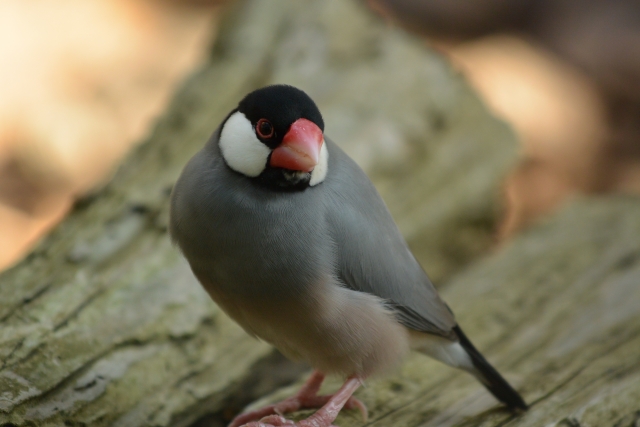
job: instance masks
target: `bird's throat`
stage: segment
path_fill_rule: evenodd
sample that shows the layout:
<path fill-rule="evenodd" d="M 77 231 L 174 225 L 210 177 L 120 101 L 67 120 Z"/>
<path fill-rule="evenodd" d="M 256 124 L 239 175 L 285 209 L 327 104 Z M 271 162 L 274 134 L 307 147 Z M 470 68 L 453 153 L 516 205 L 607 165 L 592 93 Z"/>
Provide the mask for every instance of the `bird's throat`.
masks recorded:
<path fill-rule="evenodd" d="M 311 172 L 295 171 L 281 168 L 267 167 L 255 180 L 258 184 L 277 191 L 300 191 L 304 190 L 310 186 Z"/>

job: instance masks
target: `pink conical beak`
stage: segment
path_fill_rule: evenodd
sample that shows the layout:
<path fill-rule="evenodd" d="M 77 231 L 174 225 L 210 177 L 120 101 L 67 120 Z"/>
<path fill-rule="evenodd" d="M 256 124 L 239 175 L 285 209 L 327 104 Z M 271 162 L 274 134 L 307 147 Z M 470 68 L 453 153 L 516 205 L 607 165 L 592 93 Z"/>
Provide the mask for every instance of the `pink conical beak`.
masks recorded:
<path fill-rule="evenodd" d="M 272 153 L 270 162 L 270 166 L 283 168 L 296 171 L 311 172 L 318 163 L 321 149 L 324 140 L 322 131 L 316 124 L 306 119 L 302 118 L 295 121 L 290 127 L 284 137 L 282 142 Z"/>

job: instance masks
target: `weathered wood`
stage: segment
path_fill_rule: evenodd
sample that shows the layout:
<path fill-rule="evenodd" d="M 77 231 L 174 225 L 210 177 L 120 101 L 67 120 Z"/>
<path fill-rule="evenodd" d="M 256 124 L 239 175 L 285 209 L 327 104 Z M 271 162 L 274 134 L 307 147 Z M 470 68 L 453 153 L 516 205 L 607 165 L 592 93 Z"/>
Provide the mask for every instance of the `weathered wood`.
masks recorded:
<path fill-rule="evenodd" d="M 640 198 L 604 198 L 577 202 L 546 223 L 521 236 L 497 253 L 467 269 L 448 283 L 442 294 L 457 315 L 460 324 L 488 358 L 520 390 L 531 408 L 525 415 L 515 416 L 503 410 L 484 388 L 469 375 L 455 371 L 420 355 L 412 355 L 399 374 L 388 379 L 371 382 L 370 386 L 355 393 L 370 407 L 370 426 L 505 426 L 530 427 L 539 426 L 592 427 L 601 426 L 632 427 L 640 424 Z M 336 423 L 343 427 L 364 425 L 355 412 L 340 414 Z M 270 399 L 292 393 L 287 390 Z M 337 388 L 335 381 L 326 390 Z"/>
<path fill-rule="evenodd" d="M 22 263 L 0 277 L 0 425 L 90 425 L 143 426 L 188 425 L 205 413 L 222 411 L 237 394 L 248 393 L 245 386 L 271 348 L 250 338 L 214 307 L 166 236 L 168 193 L 180 170 L 226 114 L 248 90 L 270 83 L 285 82 L 301 87 L 317 100 L 327 122 L 327 133 L 353 155 L 373 177 L 407 237 L 434 278 L 443 278 L 488 247 L 499 181 L 515 155 L 515 144 L 507 127 L 491 118 L 469 89 L 444 60 L 402 32 L 381 22 L 360 4 L 350 0 L 269 0 L 237 2 L 224 21 L 209 63 L 186 84 L 147 142 L 134 152 L 105 189 L 78 204 L 73 213 Z"/>

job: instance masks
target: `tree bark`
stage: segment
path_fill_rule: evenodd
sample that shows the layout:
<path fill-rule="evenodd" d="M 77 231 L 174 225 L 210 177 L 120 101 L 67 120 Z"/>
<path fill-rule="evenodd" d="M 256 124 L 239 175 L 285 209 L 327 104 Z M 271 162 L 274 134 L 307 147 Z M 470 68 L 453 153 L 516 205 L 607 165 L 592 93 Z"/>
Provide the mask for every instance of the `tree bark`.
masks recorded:
<path fill-rule="evenodd" d="M 297 377 L 303 368 L 272 356 L 270 347 L 249 337 L 210 302 L 167 237 L 168 194 L 181 169 L 238 100 L 255 87 L 282 81 L 305 89 L 318 103 L 325 119 L 327 134 L 343 146 L 371 175 L 421 262 L 435 279 L 443 281 L 489 248 L 500 180 L 515 157 L 516 146 L 509 128 L 493 119 L 471 91 L 444 60 L 401 31 L 384 23 L 353 0 L 275 0 L 264 2 L 247 0 L 235 3 L 224 19 L 209 62 L 185 84 L 149 139 L 134 151 L 105 189 L 79 202 L 69 217 L 23 262 L 0 277 L 0 425 L 183 426 L 221 423 L 243 404 Z M 359 392 L 379 425 L 537 425 L 554 422 L 606 425 L 628 417 L 620 426 L 633 425 L 639 392 L 638 248 L 640 224 L 637 200 L 585 201 L 520 239 L 491 258 L 464 270 L 444 286 L 444 295 L 470 336 L 535 405 L 527 415 L 516 419 L 499 410 L 481 412 L 495 403 L 473 380 L 414 355 L 396 376 L 374 382 Z M 348 412 L 338 419 L 342 426 L 362 424 Z"/>
<path fill-rule="evenodd" d="M 532 427 L 537 426 L 592 427 L 600 426 L 633 427 L 640 424 L 640 199 L 620 197 L 582 200 L 573 204 L 549 220 L 519 237 L 496 253 L 470 266 L 447 283 L 441 294 L 456 314 L 460 325 L 485 355 L 523 395 L 531 409 L 522 415 L 511 414 L 502 408 L 474 378 L 417 354 L 412 355 L 397 375 L 373 382 L 356 395 L 370 406 L 369 426 L 435 426 Z M 342 427 L 363 426 L 357 411 L 345 411 L 335 422 Z M 292 391 L 286 390 L 266 400 L 275 400 Z M 337 383 L 333 382 L 325 390 L 336 389 Z"/>

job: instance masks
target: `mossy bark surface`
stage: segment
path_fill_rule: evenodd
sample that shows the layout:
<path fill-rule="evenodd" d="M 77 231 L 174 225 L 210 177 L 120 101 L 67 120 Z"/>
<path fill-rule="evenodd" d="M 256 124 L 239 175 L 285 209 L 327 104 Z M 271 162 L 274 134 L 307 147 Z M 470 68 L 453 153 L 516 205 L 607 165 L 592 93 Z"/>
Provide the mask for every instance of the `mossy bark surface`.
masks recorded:
<path fill-rule="evenodd" d="M 355 394 L 370 406 L 370 420 L 364 424 L 356 411 L 345 411 L 336 422 L 340 426 L 497 426 L 531 427 L 537 426 L 590 427 L 602 426 L 633 427 L 640 423 L 640 198 L 604 198 L 576 202 L 551 219 L 526 233 L 492 255 L 470 266 L 446 284 L 442 294 L 455 313 L 461 326 L 485 355 L 523 395 L 531 407 L 525 414 L 515 415 L 505 411 L 475 379 L 417 354 L 412 356 L 396 376 L 375 381 Z M 291 393 L 290 388 L 267 400 L 273 400 Z M 339 384 L 333 381 L 326 390 L 335 389 Z"/>
<path fill-rule="evenodd" d="M 348 0 L 237 1 L 224 18 L 208 63 L 184 85 L 148 140 L 134 151 L 105 189 L 79 202 L 70 216 L 23 262 L 0 276 L 0 425 L 33 426 L 184 426 L 218 422 L 252 399 L 298 376 L 302 368 L 281 362 L 267 345 L 250 338 L 209 301 L 167 236 L 168 195 L 183 166 L 245 93 L 268 83 L 289 83 L 306 90 L 318 103 L 326 121 L 326 131 L 371 175 L 421 262 L 437 282 L 445 283 L 444 294 L 470 337 L 535 405 L 527 415 L 516 419 L 501 411 L 484 411 L 495 403 L 472 379 L 414 355 L 396 376 L 374 382 L 358 393 L 371 408 L 371 422 L 381 425 L 534 425 L 581 422 L 585 425 L 633 425 L 638 398 L 639 319 L 638 272 L 640 208 L 636 200 L 585 201 L 514 242 L 491 258 L 462 270 L 489 246 L 500 180 L 514 159 L 516 146 L 509 129 L 492 118 L 459 76 L 421 42 L 379 20 L 360 3 Z M 347 412 L 338 419 L 342 426 L 362 424 Z"/>

